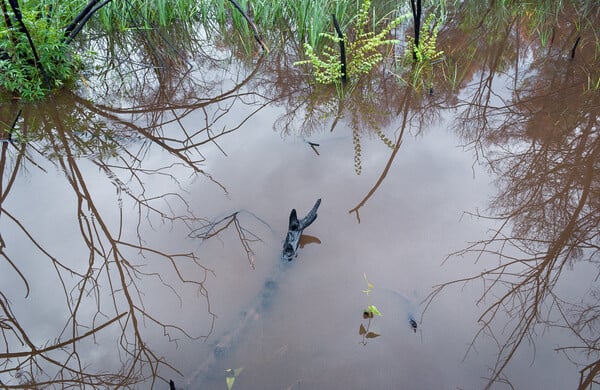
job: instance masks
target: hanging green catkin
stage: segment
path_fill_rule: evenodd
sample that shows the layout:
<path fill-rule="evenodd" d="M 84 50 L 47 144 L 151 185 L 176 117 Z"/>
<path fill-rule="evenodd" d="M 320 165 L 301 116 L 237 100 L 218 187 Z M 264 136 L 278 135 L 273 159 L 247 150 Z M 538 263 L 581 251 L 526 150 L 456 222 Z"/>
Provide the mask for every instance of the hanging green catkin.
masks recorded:
<path fill-rule="evenodd" d="M 396 146 L 396 144 L 389 139 L 382 131 L 380 128 L 376 127 L 374 127 L 374 130 L 383 143 L 391 149 L 394 149 Z"/>
<path fill-rule="evenodd" d="M 361 161 L 361 150 L 360 139 L 359 134 L 357 129 L 353 129 L 353 134 L 354 156 L 354 162 L 355 174 L 360 175 L 362 170 Z"/>

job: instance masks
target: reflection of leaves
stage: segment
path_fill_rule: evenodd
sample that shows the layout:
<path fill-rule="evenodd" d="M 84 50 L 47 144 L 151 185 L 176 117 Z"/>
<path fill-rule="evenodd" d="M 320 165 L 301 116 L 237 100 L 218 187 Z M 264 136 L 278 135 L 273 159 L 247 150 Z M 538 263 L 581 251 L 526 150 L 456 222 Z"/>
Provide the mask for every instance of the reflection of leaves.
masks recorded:
<path fill-rule="evenodd" d="M 151 283 L 157 284 L 154 293 L 183 303 L 182 292 L 192 287 L 204 300 L 209 335 L 215 319 L 204 283 L 211 271 L 203 266 L 195 253 L 165 252 L 146 236 L 148 229 L 169 224 L 173 231 L 191 232 L 202 220 L 194 215 L 183 191 L 162 192 L 162 188 L 150 188 L 148 178 L 165 179 L 181 190 L 179 175 L 183 166 L 194 174 L 210 176 L 202 170 L 202 145 L 215 142 L 217 138 L 238 129 L 244 121 L 223 126 L 213 126 L 228 112 L 241 93 L 246 99 L 254 94 L 239 91 L 252 75 L 224 91 L 216 89 L 218 96 L 199 98 L 169 93 L 169 105 L 162 104 L 160 91 L 153 101 L 137 102 L 129 107 L 123 105 L 97 104 L 70 93 L 55 97 L 47 104 L 23 106 L 23 116 L 7 112 L 20 107 L 6 106 L 0 108 L 0 123 L 15 123 L 12 129 L 21 133 L 20 142 L 2 142 L 0 157 L 0 174 L 8 184 L 0 187 L 0 219 L 10 232 L 21 230 L 40 254 L 39 264 L 46 262 L 55 269 L 55 285 L 43 285 L 50 291 L 61 290 L 65 313 L 61 334 L 42 349 L 35 345 L 30 333 L 33 325 L 13 313 L 10 302 L 15 301 L 14 290 L 0 290 L 0 361 L 4 362 L 0 371 L 8 376 L 23 372 L 32 388 L 47 385 L 58 387 L 82 387 L 131 388 L 155 381 L 160 370 L 178 370 L 155 351 L 153 343 L 146 338 L 148 332 L 158 329 L 173 343 L 184 337 L 193 340 L 209 336 L 190 334 L 177 323 L 181 318 L 167 311 L 157 313 L 154 305 L 146 306 L 144 287 Z M 10 210 L 15 202 L 5 202 L 23 170 L 29 167 L 45 172 L 46 164 L 53 164 L 63 172 L 65 200 L 73 198 L 72 206 L 74 227 L 80 232 L 79 237 L 70 237 L 71 242 L 80 243 L 87 261 L 70 264 L 70 254 L 55 256 L 33 232 L 37 226 L 29 226 L 20 220 L 27 210 Z M 112 331 L 102 332 L 102 337 L 116 337 L 118 344 L 114 354 L 118 372 L 106 371 L 88 361 L 86 343 L 110 325 Z M 116 216 L 100 206 L 96 176 L 91 184 L 89 164 L 97 167 L 117 189 Z M 20 248 L 11 246 L 8 250 L 0 235 L 0 256 L 23 281 L 27 292 L 41 286 L 28 283 L 26 265 L 12 259 Z M 251 261 L 252 254 L 249 243 L 259 239 L 235 221 L 231 223 L 236 228 Z M 194 111 L 206 113 L 206 121 L 192 129 L 183 128 L 183 119 Z M 149 165 L 147 157 L 157 151 L 168 153 L 171 160 L 164 166 Z M 126 201 L 135 206 L 133 221 L 125 217 Z M 146 97 L 154 91 L 147 87 L 141 94 Z M 15 305 L 26 306 L 30 301 L 17 301 Z M 166 127 L 179 122 L 180 130 Z"/>
<path fill-rule="evenodd" d="M 498 176 L 496 180 L 499 190 L 491 205 L 492 215 L 473 214 L 493 221 L 498 224 L 489 237 L 480 240 L 450 256 L 473 255 L 482 262 L 493 257 L 493 265 L 480 273 L 438 286 L 429 297 L 429 302 L 448 286 L 473 281 L 481 282 L 484 287 L 479 301 L 487 304 L 479 319 L 481 327 L 474 337 L 471 347 L 483 335 L 490 335 L 498 348 L 487 387 L 502 379 L 505 369 L 527 342 L 534 343 L 540 326 L 556 327 L 571 333 L 575 344 L 557 348 L 582 367 L 579 389 L 590 388 L 600 374 L 600 360 L 594 361 L 600 348 L 597 329 L 600 319 L 598 297 L 593 297 L 596 274 L 578 283 L 590 286 L 583 296 L 573 297 L 565 294 L 564 275 L 577 262 L 588 262 L 597 266 L 600 215 L 599 211 L 598 168 L 600 159 L 599 108 L 598 94 L 582 93 L 589 78 L 589 69 L 597 69 L 598 47 L 581 53 L 576 67 L 564 57 L 572 48 L 572 29 L 552 23 L 553 41 L 565 43 L 552 45 L 546 50 L 534 50 L 532 58 L 521 64 L 518 59 L 526 52 L 520 52 L 520 47 L 531 46 L 529 42 L 511 48 L 514 20 L 513 16 L 507 23 L 500 23 L 493 50 L 486 50 L 490 68 L 478 71 L 482 76 L 465 111 L 460 114 L 458 124 L 465 140 Z M 581 31 L 582 40 L 597 41 L 597 36 L 598 14 L 591 20 L 586 20 Z M 511 75 L 514 79 L 512 90 L 498 90 L 496 86 L 500 74 L 504 84 Z M 495 96 L 511 96 L 502 106 L 494 103 Z M 518 64 L 513 70 L 506 70 L 506 64 L 516 60 Z M 577 18 L 575 14 L 567 14 L 560 17 Z"/>

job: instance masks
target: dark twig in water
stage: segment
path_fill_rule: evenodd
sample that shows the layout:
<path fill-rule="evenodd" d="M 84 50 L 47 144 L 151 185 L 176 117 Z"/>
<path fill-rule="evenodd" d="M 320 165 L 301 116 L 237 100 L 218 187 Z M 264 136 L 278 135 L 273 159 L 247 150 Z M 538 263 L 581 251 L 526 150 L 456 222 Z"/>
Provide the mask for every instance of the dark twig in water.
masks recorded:
<path fill-rule="evenodd" d="M 113 0 L 104 0 L 102 3 L 98 4 L 99 0 L 91 0 L 88 4 L 84 9 L 65 30 L 66 42 L 69 43 L 77 36 L 84 26 L 94 14 L 100 9 L 112 1 Z"/>
<path fill-rule="evenodd" d="M 264 225 L 270 228 L 268 224 L 257 216 L 250 212 L 242 210 L 240 210 L 226 216 L 218 220 L 208 222 L 203 226 L 191 232 L 189 236 L 206 240 L 216 236 L 217 236 L 232 226 L 234 227 L 240 242 L 245 252 L 250 265 L 253 269 L 255 268 L 254 259 L 254 253 L 251 247 L 252 244 L 256 242 L 262 242 L 261 238 L 244 227 L 239 220 L 239 214 L 242 212 L 249 214 Z"/>
<path fill-rule="evenodd" d="M 317 148 L 317 147 L 321 146 L 319 144 L 308 141 L 307 142 L 309 145 L 317 155 L 320 155 Z"/>
<path fill-rule="evenodd" d="M 346 57 L 344 40 L 344 36 L 339 25 L 335 16 L 335 14 L 332 14 L 332 18 L 337 35 L 339 39 L 340 52 L 341 74 L 341 78 L 342 82 L 347 82 L 346 65 Z"/>
<path fill-rule="evenodd" d="M 575 55 L 576 49 L 580 41 L 581 37 L 579 35 L 576 40 L 571 51 L 571 59 L 574 59 L 575 57 Z"/>
<path fill-rule="evenodd" d="M 190 378 L 188 383 L 196 383 L 201 378 L 205 379 L 215 373 L 215 365 L 221 360 L 232 353 L 251 325 L 263 313 L 268 310 L 278 290 L 282 273 L 294 263 L 280 261 L 272 275 L 266 279 L 262 290 L 248 310 L 242 312 L 236 326 L 221 336 L 201 365 Z M 283 260 L 286 260 L 287 249 L 289 244 L 290 255 L 289 260 L 295 255 L 302 231 L 317 219 L 317 211 L 320 205 L 321 199 L 318 199 L 309 213 L 301 221 L 297 217 L 295 209 L 291 211 L 289 222 L 289 229 L 284 248 Z M 224 223 L 228 225 L 232 223 L 230 217 L 235 217 L 237 212 L 215 223 L 207 225 L 202 233 L 206 238 L 215 235 L 227 227 L 218 225 Z M 312 237 L 311 242 L 320 242 L 317 237 Z M 294 241 L 297 237 L 298 241 Z"/>
<path fill-rule="evenodd" d="M 411 8 L 413 16 L 414 24 L 414 36 L 415 34 L 414 42 L 413 59 L 416 60 L 417 58 L 417 51 L 416 51 L 419 47 L 420 39 L 420 35 L 421 17 L 422 9 L 421 0 L 411 0 Z"/>
<path fill-rule="evenodd" d="M 255 39 L 260 45 L 265 52 L 269 53 L 269 49 L 264 42 L 255 24 L 239 4 L 236 0 L 229 0 L 233 5 L 242 15 L 246 20 L 251 28 L 252 28 L 254 37 Z"/>

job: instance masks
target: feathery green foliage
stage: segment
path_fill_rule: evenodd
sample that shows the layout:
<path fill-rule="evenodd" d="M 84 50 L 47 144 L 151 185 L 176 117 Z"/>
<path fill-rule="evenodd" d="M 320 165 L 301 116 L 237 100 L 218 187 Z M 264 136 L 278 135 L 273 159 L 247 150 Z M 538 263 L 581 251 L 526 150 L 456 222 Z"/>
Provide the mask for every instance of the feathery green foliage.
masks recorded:
<path fill-rule="evenodd" d="M 412 58 L 412 53 L 414 52 L 416 56 L 416 63 L 432 63 L 443 58 L 444 52 L 437 48 L 437 38 L 439 30 L 439 26 L 437 18 L 435 14 L 430 14 L 421 28 L 419 44 L 415 45 L 414 37 L 410 36 L 407 37 L 407 46 L 404 57 L 407 58 Z"/>
<path fill-rule="evenodd" d="M 398 79 L 416 89 L 428 89 L 432 88 L 433 81 L 433 71 L 434 65 L 444 61 L 444 52 L 437 47 L 437 38 L 439 30 L 439 20 L 437 16 L 432 13 L 428 17 L 423 25 L 421 26 L 419 44 L 416 46 L 414 37 L 410 36 L 406 37 L 407 45 L 403 57 L 397 62 L 402 69 L 395 75 Z"/>
<path fill-rule="evenodd" d="M 371 0 L 364 0 L 353 24 L 355 29 L 354 39 L 350 40 L 344 35 L 344 41 L 348 55 L 346 72 L 348 77 L 357 76 L 368 73 L 373 67 L 382 60 L 384 56 L 381 52 L 381 47 L 392 45 L 399 41 L 388 38 L 391 30 L 400 24 L 404 18 L 398 17 L 390 21 L 379 33 L 375 33 L 370 27 L 371 18 L 370 14 Z M 311 64 L 317 82 L 324 84 L 336 83 L 340 81 L 342 74 L 342 68 L 338 46 L 342 38 L 329 33 L 321 33 L 320 36 L 329 41 L 331 45 L 326 45 L 323 49 L 321 58 L 316 52 L 314 47 L 308 43 L 304 43 L 305 53 L 308 59 L 297 62 L 293 65 Z"/>

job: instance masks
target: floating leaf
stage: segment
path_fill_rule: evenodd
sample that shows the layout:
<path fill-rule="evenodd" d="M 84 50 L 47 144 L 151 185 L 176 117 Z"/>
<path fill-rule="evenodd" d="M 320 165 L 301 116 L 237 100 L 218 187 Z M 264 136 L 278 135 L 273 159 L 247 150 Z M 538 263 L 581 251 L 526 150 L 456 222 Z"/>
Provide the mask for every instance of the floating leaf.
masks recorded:
<path fill-rule="evenodd" d="M 374 332 L 368 332 L 365 337 L 368 338 L 375 338 L 380 336 L 381 335 Z"/>
<path fill-rule="evenodd" d="M 231 390 L 235 381 L 235 376 L 229 376 L 225 378 L 226 382 L 226 383 L 228 390 Z"/>
<path fill-rule="evenodd" d="M 368 310 L 375 315 L 380 316 L 382 316 L 381 312 L 375 307 L 377 306 L 371 305 L 369 307 L 368 305 Z"/>
<path fill-rule="evenodd" d="M 229 368 L 224 370 L 230 375 L 225 378 L 228 390 L 231 390 L 235 381 L 236 378 L 244 369 L 243 365 L 242 367 L 233 369 Z"/>
<path fill-rule="evenodd" d="M 367 332 L 364 326 L 362 325 L 364 324 L 360 324 L 359 331 L 359 335 L 363 335 L 367 333 Z"/>

